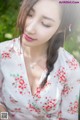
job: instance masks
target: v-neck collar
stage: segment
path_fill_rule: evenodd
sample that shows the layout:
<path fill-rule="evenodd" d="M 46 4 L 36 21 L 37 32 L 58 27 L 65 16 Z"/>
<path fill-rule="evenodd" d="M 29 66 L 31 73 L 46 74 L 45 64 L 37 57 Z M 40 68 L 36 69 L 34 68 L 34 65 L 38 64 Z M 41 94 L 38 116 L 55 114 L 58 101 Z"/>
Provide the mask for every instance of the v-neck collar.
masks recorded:
<path fill-rule="evenodd" d="M 16 47 L 20 47 L 17 49 L 20 50 L 21 56 L 22 70 L 24 71 L 24 75 L 25 81 L 26 81 L 28 86 L 26 87 L 28 87 L 28 91 L 30 94 L 30 96 L 34 98 L 36 94 L 37 90 L 36 91 L 33 96 L 33 94 L 32 94 L 30 85 L 28 77 L 28 75 L 25 63 L 24 56 L 23 49 L 20 42 L 20 38 L 17 39 L 19 39 L 19 43 L 18 41 L 19 45 Z M 42 74 L 39 80 L 40 84 L 42 81 L 45 77 L 46 76 L 47 70 L 45 69 Z"/>
<path fill-rule="evenodd" d="M 27 81 L 28 86 L 31 96 L 34 97 L 36 93 L 35 91 L 34 96 L 32 93 L 29 81 L 28 75 L 25 63 L 23 53 L 21 57 L 22 57 L 22 63 L 24 72 L 25 78 Z M 39 83 L 41 83 L 47 72 L 48 71 L 44 70 L 39 80 Z"/>

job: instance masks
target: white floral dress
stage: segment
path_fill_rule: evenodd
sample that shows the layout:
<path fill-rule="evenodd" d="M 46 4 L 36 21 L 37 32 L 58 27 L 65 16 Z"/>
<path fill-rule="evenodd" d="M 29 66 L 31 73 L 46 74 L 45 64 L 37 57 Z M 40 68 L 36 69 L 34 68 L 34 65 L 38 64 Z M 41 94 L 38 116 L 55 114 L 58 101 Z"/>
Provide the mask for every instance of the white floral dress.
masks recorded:
<path fill-rule="evenodd" d="M 48 77 L 47 83 L 46 84 L 43 89 L 37 88 L 34 96 L 32 95 L 29 83 L 27 74 L 26 73 L 25 63 L 24 62 L 23 51 L 20 44 L 20 40 L 19 38 L 15 38 L 15 39 L 1 43 L 0 44 L 0 102 L 4 104 L 6 107 L 10 116 L 11 120 L 78 120 L 78 103 L 79 95 L 80 75 L 80 68 L 78 63 L 74 57 L 65 50 L 63 49 L 65 48 L 59 48 L 58 53 L 58 58 L 54 66 L 54 70 L 52 71 Z M 45 69 L 40 79 L 41 79 L 42 81 L 45 76 L 47 71 Z"/>

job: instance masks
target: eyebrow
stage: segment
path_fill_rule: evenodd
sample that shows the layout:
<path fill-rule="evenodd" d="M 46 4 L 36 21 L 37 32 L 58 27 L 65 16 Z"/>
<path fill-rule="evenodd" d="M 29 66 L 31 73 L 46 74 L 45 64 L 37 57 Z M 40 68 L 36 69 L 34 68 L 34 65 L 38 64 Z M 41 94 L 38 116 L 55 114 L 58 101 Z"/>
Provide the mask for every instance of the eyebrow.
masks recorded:
<path fill-rule="evenodd" d="M 49 20 L 52 20 L 50 21 L 55 22 L 55 20 L 46 16 L 42 15 L 42 18 Z M 32 7 L 31 11 L 35 12 L 35 11 Z"/>
<path fill-rule="evenodd" d="M 56 21 L 54 20 L 53 19 L 46 16 L 41 16 L 45 19 L 50 20 L 54 22 Z"/>

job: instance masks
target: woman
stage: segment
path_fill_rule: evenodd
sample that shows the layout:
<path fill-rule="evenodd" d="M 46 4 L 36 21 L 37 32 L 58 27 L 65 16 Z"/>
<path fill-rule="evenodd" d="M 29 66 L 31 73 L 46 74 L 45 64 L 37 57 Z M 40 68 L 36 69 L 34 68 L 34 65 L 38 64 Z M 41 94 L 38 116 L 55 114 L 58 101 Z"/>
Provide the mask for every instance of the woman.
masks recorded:
<path fill-rule="evenodd" d="M 12 120 L 77 120 L 78 118 L 78 104 L 79 88 L 80 72 L 80 68 L 78 63 L 73 56 L 68 53 L 63 47 L 64 37 L 64 33 L 66 33 L 67 29 L 71 30 L 71 24 L 73 24 L 74 20 L 68 19 L 65 17 L 66 15 L 65 7 L 62 5 L 58 3 L 60 2 L 53 0 L 23 0 L 22 4 L 18 18 L 18 25 L 20 32 L 20 37 L 10 41 L 5 42 L 0 44 L 0 69 L 1 95 L 0 99 L 1 103 L 0 108 L 1 111 L 7 111 L 9 115 L 9 119 Z M 66 22 L 65 19 L 67 19 L 67 20 Z"/>

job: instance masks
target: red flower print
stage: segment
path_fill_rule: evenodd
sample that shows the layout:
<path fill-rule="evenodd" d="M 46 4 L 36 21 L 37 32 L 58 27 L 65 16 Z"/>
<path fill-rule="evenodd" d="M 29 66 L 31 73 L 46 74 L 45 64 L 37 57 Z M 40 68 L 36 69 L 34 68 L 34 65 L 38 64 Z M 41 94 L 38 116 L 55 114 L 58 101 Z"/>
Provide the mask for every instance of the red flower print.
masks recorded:
<path fill-rule="evenodd" d="M 67 82 L 66 77 L 66 71 L 64 67 L 61 67 L 57 72 L 55 76 L 53 77 L 58 77 L 59 81 L 61 84 L 65 84 Z"/>
<path fill-rule="evenodd" d="M 39 86 L 36 90 L 35 96 L 39 99 L 41 98 L 40 93 L 41 92 L 41 88 Z"/>
<path fill-rule="evenodd" d="M 47 118 L 51 118 L 51 114 L 47 114 L 46 116 Z"/>
<path fill-rule="evenodd" d="M 62 93 L 64 95 L 68 95 L 71 91 L 73 88 L 74 87 L 70 87 L 67 85 L 65 85 L 63 90 Z"/>
<path fill-rule="evenodd" d="M 50 99 L 52 100 L 47 100 L 49 101 L 45 103 L 43 107 L 43 110 L 47 112 L 51 110 L 51 109 L 55 109 L 56 105 L 56 99 Z"/>
<path fill-rule="evenodd" d="M 15 104 L 15 103 L 19 102 L 17 101 L 10 96 L 9 99 L 10 97 L 10 102 Z"/>
<path fill-rule="evenodd" d="M 15 47 L 13 47 L 9 49 L 10 54 L 12 52 L 16 52 L 14 48 Z"/>
<path fill-rule="evenodd" d="M 62 111 L 59 111 L 58 114 L 58 120 L 68 120 L 64 118 L 62 118 Z"/>
<path fill-rule="evenodd" d="M 23 78 L 23 76 L 21 76 L 17 75 L 16 77 L 15 75 L 15 82 L 11 84 L 16 88 L 17 87 L 19 91 L 19 93 L 23 95 L 24 94 L 26 93 L 27 84 L 25 82 Z"/>
<path fill-rule="evenodd" d="M 14 111 L 17 112 L 21 112 L 21 108 L 15 108 Z"/>
<path fill-rule="evenodd" d="M 59 119 L 57 120 L 64 120 L 60 117 L 62 117 L 62 112 L 61 109 L 58 113 L 58 117 Z"/>
<path fill-rule="evenodd" d="M 80 79 L 79 79 L 77 81 L 80 85 Z"/>
<path fill-rule="evenodd" d="M 14 117 L 14 111 L 15 112 L 21 112 L 21 108 L 14 108 L 14 109 L 9 111 L 13 112 L 13 113 L 12 113 Z"/>
<path fill-rule="evenodd" d="M 69 113 L 73 114 L 78 112 L 78 101 L 75 101 L 73 104 L 71 101 L 68 111 Z"/>
<path fill-rule="evenodd" d="M 38 113 L 40 113 L 40 108 L 37 107 L 36 104 L 32 103 L 33 104 L 29 104 L 29 107 L 30 111 L 34 111 Z"/>
<path fill-rule="evenodd" d="M 47 82 L 43 88 L 37 87 L 35 95 L 39 100 L 41 98 L 40 93 L 42 91 L 47 87 L 50 85 L 51 85 L 51 83 L 47 81 Z"/>
<path fill-rule="evenodd" d="M 9 52 L 3 52 L 2 55 L 2 59 L 10 59 L 11 57 Z"/>
<path fill-rule="evenodd" d="M 76 59 L 74 58 L 72 58 L 71 62 L 70 60 L 66 61 L 68 63 L 69 67 L 71 70 L 75 70 L 79 65 Z"/>
<path fill-rule="evenodd" d="M 22 79 L 21 78 L 19 82 L 22 86 L 24 84 L 24 80 Z"/>

